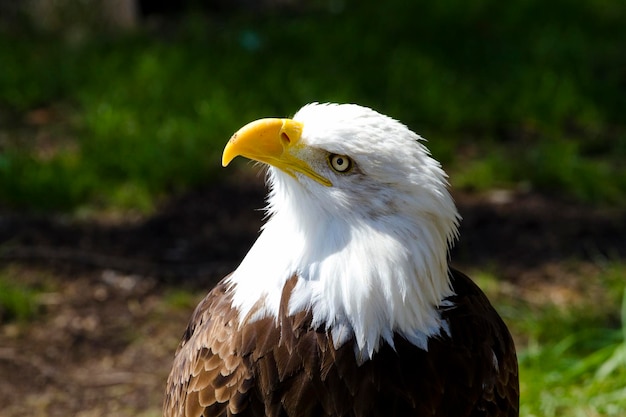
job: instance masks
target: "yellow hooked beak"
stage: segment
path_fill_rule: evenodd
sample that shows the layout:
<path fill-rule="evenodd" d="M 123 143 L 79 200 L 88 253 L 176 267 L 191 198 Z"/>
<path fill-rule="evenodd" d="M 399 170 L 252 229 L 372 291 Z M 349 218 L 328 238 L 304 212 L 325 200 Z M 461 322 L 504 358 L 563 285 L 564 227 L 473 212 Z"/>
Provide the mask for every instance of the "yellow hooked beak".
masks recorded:
<path fill-rule="evenodd" d="M 300 142 L 303 127 L 303 123 L 290 119 L 269 118 L 258 120 L 245 125 L 232 136 L 223 151 L 222 164 L 225 168 L 237 155 L 274 166 L 294 177 L 297 172 L 305 175 L 326 186 L 332 186 L 331 182 L 313 170 L 307 162 L 297 156 L 304 147 Z"/>

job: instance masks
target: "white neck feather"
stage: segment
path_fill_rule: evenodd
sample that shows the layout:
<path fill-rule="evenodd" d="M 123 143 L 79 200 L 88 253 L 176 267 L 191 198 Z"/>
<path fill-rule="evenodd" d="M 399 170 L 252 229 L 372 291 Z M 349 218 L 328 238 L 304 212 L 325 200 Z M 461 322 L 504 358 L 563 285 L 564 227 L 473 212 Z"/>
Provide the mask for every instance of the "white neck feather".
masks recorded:
<path fill-rule="evenodd" d="M 290 314 L 307 309 L 312 310 L 314 327 L 323 326 L 330 329 L 336 348 L 354 336 L 356 343 L 355 351 L 361 360 L 371 358 L 383 340 L 393 345 L 393 334 L 398 333 L 419 347 L 426 349 L 428 337 L 447 330 L 436 309 L 444 298 L 452 294 L 448 276 L 447 252 L 450 242 L 456 235 L 457 212 L 447 191 L 443 197 L 450 212 L 439 217 L 429 212 L 394 213 L 376 217 L 368 216 L 339 217 L 326 211 L 325 207 L 293 179 L 276 171 L 270 170 L 271 193 L 269 199 L 270 218 L 265 225 L 259 238 L 230 279 L 234 291 L 233 306 L 238 309 L 242 321 L 263 300 L 264 309 L 254 312 L 253 320 L 268 316 L 278 317 L 283 285 L 296 274 L 299 278 L 290 300 Z"/>

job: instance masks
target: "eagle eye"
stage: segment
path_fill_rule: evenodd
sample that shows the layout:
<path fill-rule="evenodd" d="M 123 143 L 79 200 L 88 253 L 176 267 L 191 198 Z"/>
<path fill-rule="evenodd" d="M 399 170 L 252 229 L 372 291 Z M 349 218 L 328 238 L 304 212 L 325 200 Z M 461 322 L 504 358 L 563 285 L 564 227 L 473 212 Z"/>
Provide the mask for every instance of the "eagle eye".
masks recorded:
<path fill-rule="evenodd" d="M 351 159 L 345 155 L 331 154 L 329 157 L 329 163 L 332 169 L 340 173 L 345 173 L 352 169 L 353 163 Z"/>

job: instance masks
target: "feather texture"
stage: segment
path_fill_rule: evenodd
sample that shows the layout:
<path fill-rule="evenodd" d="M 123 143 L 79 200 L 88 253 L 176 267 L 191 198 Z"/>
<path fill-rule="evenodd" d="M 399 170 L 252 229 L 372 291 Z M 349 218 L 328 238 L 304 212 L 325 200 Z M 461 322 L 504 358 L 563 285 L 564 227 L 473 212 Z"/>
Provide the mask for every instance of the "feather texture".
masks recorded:
<path fill-rule="evenodd" d="M 236 311 L 228 306 L 232 295 L 223 281 L 207 296 L 196 312 L 177 356 L 168 383 L 164 415 L 170 417 L 211 417 L 236 415 L 247 416 L 289 417 L 326 416 L 330 417 L 419 416 L 471 416 L 512 417 L 518 415 L 519 388 L 517 382 L 517 363 L 513 342 L 504 324 L 481 291 L 465 275 L 453 270 L 450 274 L 455 295 L 446 299 L 446 307 L 440 308 L 441 315 L 450 325 L 450 334 L 428 339 L 428 350 L 420 349 L 398 335 L 394 336 L 395 349 L 384 343 L 372 359 L 359 364 L 353 352 L 352 341 L 335 350 L 327 329 L 310 327 L 312 318 L 310 312 L 305 318 L 285 315 L 271 325 L 257 321 L 242 327 L 261 327 L 263 331 L 247 332 L 249 340 L 244 341 L 243 330 L 234 330 L 222 341 L 206 336 L 222 330 L 235 320 Z M 220 358 L 221 366 L 212 370 L 216 358 Z M 290 294 L 285 291 L 282 302 L 288 302 Z M 267 339 L 277 340 L 275 345 L 266 343 Z M 289 282 L 288 288 L 298 280 L 294 277 Z M 268 332 L 275 336 L 266 337 Z"/>

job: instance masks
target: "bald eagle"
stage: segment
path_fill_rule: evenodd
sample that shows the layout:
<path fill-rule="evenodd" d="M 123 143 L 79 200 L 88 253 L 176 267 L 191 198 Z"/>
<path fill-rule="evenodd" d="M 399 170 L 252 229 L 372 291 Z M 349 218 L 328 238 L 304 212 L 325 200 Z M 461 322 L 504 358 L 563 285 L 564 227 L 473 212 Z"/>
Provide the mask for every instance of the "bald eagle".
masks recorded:
<path fill-rule="evenodd" d="M 262 119 L 246 125 L 231 137 L 222 155 L 224 167 L 239 155 L 267 165 L 267 218 L 259 237 L 236 270 L 222 280 L 197 306 L 177 351 L 167 384 L 163 415 L 170 417 L 255 416 L 279 417 L 468 416 L 519 416 L 518 370 L 514 343 L 506 326 L 480 289 L 464 274 L 448 266 L 448 251 L 458 234 L 459 215 L 449 192 L 445 173 L 422 143 L 421 137 L 397 121 L 371 109 L 351 104 L 313 104 L 306 105 L 290 119 Z"/>

